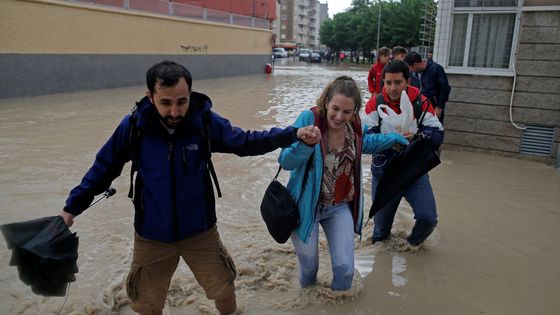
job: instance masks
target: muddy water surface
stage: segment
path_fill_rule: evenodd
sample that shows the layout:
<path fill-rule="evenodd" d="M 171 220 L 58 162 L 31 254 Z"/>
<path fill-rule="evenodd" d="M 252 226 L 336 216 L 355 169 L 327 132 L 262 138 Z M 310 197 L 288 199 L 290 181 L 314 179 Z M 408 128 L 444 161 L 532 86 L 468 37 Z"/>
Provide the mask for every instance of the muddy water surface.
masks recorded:
<path fill-rule="evenodd" d="M 385 244 L 370 246 L 371 222 L 366 226 L 362 240 L 356 239 L 356 273 L 354 287 L 349 292 L 335 293 L 328 288 L 331 278 L 328 248 L 324 239 L 320 242 L 321 262 L 318 285 L 305 290 L 298 289 L 296 257 L 291 245 L 277 245 L 269 238 L 257 208 L 265 188 L 275 174 L 278 151 L 259 157 L 242 158 L 216 153 L 214 159 L 224 197 L 217 202 L 218 226 L 224 242 L 235 260 L 239 275 L 236 281 L 238 304 L 248 314 L 555 314 L 560 307 L 560 234 L 560 171 L 544 164 L 471 153 L 444 151 L 442 155 L 443 164 L 430 173 L 438 204 L 439 226 L 420 250 L 408 248 L 403 241 L 413 222 L 409 206 L 402 202 L 393 231 L 393 238 Z M 144 87 L 135 87 L 0 101 L 0 224 L 57 214 L 62 207 L 69 190 L 77 184 L 91 163 L 94 155 L 135 101 L 144 95 Z M 94 206 L 78 218 L 72 230 L 78 232 L 80 240 L 77 281 L 72 284 L 61 314 L 131 314 L 124 286 L 132 255 L 133 209 L 127 197 L 129 165 L 114 183 L 117 195 Z M 193 89 L 210 95 L 214 103 L 214 110 L 245 129 L 258 129 L 291 124 L 302 109 L 310 107 L 328 81 L 342 74 L 353 76 L 367 93 L 367 68 L 333 68 L 283 60 L 275 65 L 275 75 L 195 81 Z M 16 269 L 8 266 L 10 252 L 2 241 L 0 245 L 0 314 L 57 314 L 65 299 L 37 297 L 19 281 Z M 180 263 L 169 293 L 166 311 L 170 314 L 216 314 L 212 303 L 207 300 L 184 263 Z M 369 188 L 369 158 L 364 158 L 365 177 Z M 366 208 L 370 205 L 368 188 Z"/>

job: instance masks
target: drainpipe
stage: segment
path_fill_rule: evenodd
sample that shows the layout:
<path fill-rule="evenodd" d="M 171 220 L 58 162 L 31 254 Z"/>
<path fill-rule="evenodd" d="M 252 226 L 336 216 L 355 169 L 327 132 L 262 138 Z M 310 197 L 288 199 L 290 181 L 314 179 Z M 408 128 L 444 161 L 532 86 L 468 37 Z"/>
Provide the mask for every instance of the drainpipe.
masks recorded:
<path fill-rule="evenodd" d="M 513 74 L 514 74 L 513 79 L 513 84 L 510 98 L 509 107 L 509 116 L 510 122 L 514 127 L 518 129 L 523 130 L 527 129 L 527 127 L 517 125 L 513 120 L 512 110 L 513 104 L 513 98 L 515 93 L 516 81 L 516 76 L 517 78 L 515 67 L 515 59 L 512 64 Z M 517 58 L 517 54 L 515 54 L 515 58 Z"/>
<path fill-rule="evenodd" d="M 516 124 L 513 120 L 512 108 L 513 106 L 513 99 L 515 92 L 516 84 L 516 80 L 517 76 L 515 66 L 517 60 L 518 54 L 519 45 L 519 41 L 517 41 L 517 48 L 513 57 L 512 65 L 513 75 L 513 84 L 510 98 L 509 107 L 509 115 L 510 123 L 516 128 L 520 130 L 524 130 L 528 129 L 524 126 L 520 126 Z M 521 20 L 522 14 L 518 12 L 517 16 L 517 20 L 516 24 L 520 26 L 518 30 L 521 28 Z M 524 0 L 520 0 L 518 4 L 518 8 L 522 8 Z"/>

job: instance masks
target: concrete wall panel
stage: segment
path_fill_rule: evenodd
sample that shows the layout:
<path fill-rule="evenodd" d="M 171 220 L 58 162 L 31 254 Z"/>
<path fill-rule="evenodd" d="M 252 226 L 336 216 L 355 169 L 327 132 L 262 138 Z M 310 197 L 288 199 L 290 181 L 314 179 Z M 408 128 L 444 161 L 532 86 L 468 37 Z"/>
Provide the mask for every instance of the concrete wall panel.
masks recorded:
<path fill-rule="evenodd" d="M 521 76 L 536 76 L 553 77 L 557 77 L 560 70 L 560 61 L 546 60 L 518 60 L 516 67 L 517 74 Z"/>
<path fill-rule="evenodd" d="M 478 76 L 479 75 L 448 75 L 449 84 L 452 88 L 451 94 L 453 94 L 455 88 L 466 88 L 480 90 L 498 90 L 511 91 L 512 83 L 512 78 L 506 77 Z"/>
<path fill-rule="evenodd" d="M 479 148 L 497 151 L 514 152 L 519 152 L 520 143 L 520 139 L 508 137 L 480 134 L 450 130 L 446 132 L 446 143 L 454 145 L 457 145 L 475 148 Z"/>
<path fill-rule="evenodd" d="M 203 56 L 171 55 L 109 55 L 71 54 L 67 55 L 55 54 L 0 54 L 0 84 L 0 98 L 39 95 L 87 90 L 111 88 L 145 84 L 145 72 L 152 65 L 164 59 L 169 59 L 185 65 L 191 72 L 195 80 L 217 77 L 238 76 L 260 73 L 264 73 L 264 66 L 270 60 L 270 55 L 207 55 Z"/>
<path fill-rule="evenodd" d="M 515 91 L 517 92 L 514 94 L 513 105 L 516 108 L 520 107 L 552 110 L 556 110 L 560 109 L 560 96 L 552 94 L 546 93 L 522 92 Z"/>
<path fill-rule="evenodd" d="M 513 127 L 509 121 L 500 121 L 479 119 L 476 122 L 476 132 L 482 134 L 497 135 L 501 136 L 514 137 L 522 137 L 522 131 Z"/>
<path fill-rule="evenodd" d="M 523 30 L 520 37 L 520 41 L 523 43 L 554 43 L 552 44 L 560 43 L 560 33 L 558 33 L 556 27 L 528 27 Z"/>
<path fill-rule="evenodd" d="M 509 103 L 511 96 L 511 91 L 503 90 L 499 90 L 487 89 L 485 90 L 481 89 L 477 89 L 456 87 L 452 87 L 452 90 L 449 99 L 450 101 L 461 102 L 470 101 L 475 103 L 491 105 L 500 105 L 505 106 Z"/>

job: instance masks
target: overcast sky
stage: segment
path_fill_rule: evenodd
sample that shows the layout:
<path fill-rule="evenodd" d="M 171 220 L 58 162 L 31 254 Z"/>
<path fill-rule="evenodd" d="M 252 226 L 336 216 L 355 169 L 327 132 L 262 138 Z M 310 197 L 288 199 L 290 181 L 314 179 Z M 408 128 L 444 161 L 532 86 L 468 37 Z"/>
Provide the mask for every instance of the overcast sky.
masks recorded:
<path fill-rule="evenodd" d="M 318 2 L 323 3 L 327 3 L 328 1 L 328 5 L 329 11 L 328 9 L 329 17 L 333 18 L 332 17 L 337 13 L 344 12 L 345 10 L 351 6 L 352 0 L 328 0 L 330 1 L 325 0 L 321 0 Z"/>

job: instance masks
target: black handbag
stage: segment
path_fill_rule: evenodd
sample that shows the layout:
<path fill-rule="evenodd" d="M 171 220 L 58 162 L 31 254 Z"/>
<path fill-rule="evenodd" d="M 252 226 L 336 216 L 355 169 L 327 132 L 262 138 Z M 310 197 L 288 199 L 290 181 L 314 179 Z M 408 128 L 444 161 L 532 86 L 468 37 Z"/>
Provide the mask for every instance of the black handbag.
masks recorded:
<path fill-rule="evenodd" d="M 281 166 L 279 166 L 278 172 L 267 188 L 263 197 L 260 207 L 261 214 L 269 232 L 276 242 L 282 244 L 286 243 L 292 233 L 299 223 L 299 218 L 298 203 L 295 202 L 289 192 L 277 179 L 281 170 Z M 305 186 L 307 175 L 312 159 L 310 158 L 307 164 L 302 185 Z"/>

